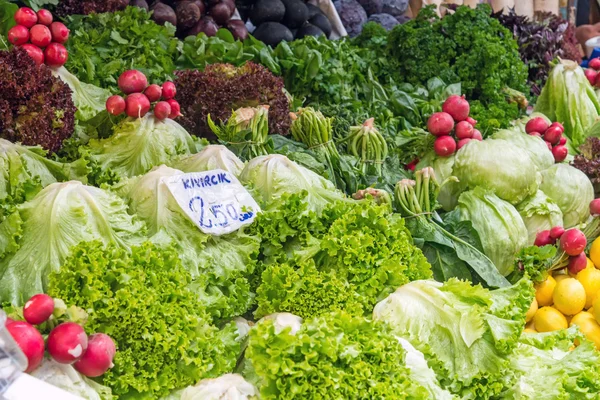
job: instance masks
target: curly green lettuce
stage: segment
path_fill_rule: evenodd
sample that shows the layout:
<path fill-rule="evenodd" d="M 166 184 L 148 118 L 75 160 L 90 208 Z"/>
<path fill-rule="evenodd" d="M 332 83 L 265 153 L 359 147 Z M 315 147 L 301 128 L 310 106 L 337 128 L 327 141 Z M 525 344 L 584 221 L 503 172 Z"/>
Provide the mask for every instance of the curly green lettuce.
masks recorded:
<path fill-rule="evenodd" d="M 409 341 L 418 350 L 422 352 L 444 388 L 464 399 L 488 399 L 497 397 L 514 378 L 510 365 L 511 353 L 516 346 L 525 324 L 525 315 L 533 300 L 534 290 L 530 281 L 522 280 L 513 286 L 492 291 L 453 278 L 443 284 L 433 281 L 416 281 L 402 286 L 387 298 L 376 305 L 373 314 L 375 320 L 388 323 L 394 333 Z"/>
<path fill-rule="evenodd" d="M 344 310 L 351 314 L 360 315 L 370 312 L 375 304 L 398 287 L 410 281 L 431 278 L 431 267 L 422 253 L 412 242 L 412 238 L 399 214 L 391 214 L 388 207 L 378 205 L 371 201 L 351 202 L 339 201 L 324 209 L 321 215 L 306 211 L 304 195 L 285 196 L 275 207 L 265 210 L 257 219 L 256 231 L 263 240 L 262 249 L 263 260 L 258 269 L 257 308 L 255 316 L 260 317 L 275 312 L 290 312 L 302 317 L 316 316 L 334 310 Z"/>
<path fill-rule="evenodd" d="M 260 390 L 261 399 L 415 399 L 423 399 L 429 397 L 426 389 L 410 377 L 410 372 L 405 365 L 405 350 L 386 325 L 342 312 L 334 312 L 305 321 L 299 328 L 291 326 L 283 327 L 273 319 L 262 320 L 250 330 L 248 347 L 245 354 L 245 374 Z"/>
<path fill-rule="evenodd" d="M 87 332 L 105 332 L 115 341 L 118 350 L 114 360 L 114 367 L 101 377 L 101 382 L 112 389 L 113 393 L 121 398 L 155 399 L 196 383 L 203 378 L 217 377 L 232 370 L 235 366 L 240 348 L 234 326 L 228 324 L 222 331 L 213 325 L 210 317 L 196 295 L 187 287 L 191 282 L 191 276 L 183 267 L 175 249 L 168 247 L 162 248 L 148 242 L 132 247 L 130 252 L 114 245 L 105 246 L 99 242 L 84 242 L 76 247 L 58 272 L 52 275 L 48 292 L 51 296 L 61 298 L 68 304 L 76 304 L 88 311 Z"/>

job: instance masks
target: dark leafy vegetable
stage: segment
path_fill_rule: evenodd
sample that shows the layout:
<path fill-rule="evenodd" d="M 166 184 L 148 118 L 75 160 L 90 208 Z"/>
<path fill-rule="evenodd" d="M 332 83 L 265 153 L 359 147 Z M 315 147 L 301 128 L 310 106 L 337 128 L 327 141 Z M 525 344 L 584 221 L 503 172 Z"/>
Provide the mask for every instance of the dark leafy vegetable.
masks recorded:
<path fill-rule="evenodd" d="M 76 111 L 72 98 L 72 93 L 68 86 L 58 78 L 53 76 L 50 69 L 45 66 L 37 66 L 31 57 L 22 49 L 15 48 L 10 51 L 0 51 L 0 108 L 0 137 L 34 146 L 39 145 L 50 152 L 57 152 L 61 147 L 63 141 L 72 135 L 74 127 L 74 116 Z"/>
<path fill-rule="evenodd" d="M 177 53 L 177 41 L 174 37 L 174 27 L 160 26 L 150 20 L 150 14 L 138 7 L 129 7 L 125 10 L 114 13 L 94 14 L 87 16 L 70 16 L 68 22 L 71 34 L 67 44 L 69 59 L 65 67 L 82 81 L 117 92 L 117 80 L 121 73 L 130 69 L 137 69 L 145 74 L 150 83 L 160 84 L 170 79 L 174 68 L 174 59 Z"/>
<path fill-rule="evenodd" d="M 596 137 L 588 137 L 583 145 L 579 147 L 580 154 L 576 155 L 574 159 L 571 163 L 571 165 L 585 173 L 593 184 L 597 194 L 599 192 L 600 184 L 600 139 Z"/>
<path fill-rule="evenodd" d="M 62 17 L 78 14 L 84 14 L 86 15 L 94 13 L 103 13 L 119 11 L 124 9 L 129 4 L 129 0 L 60 0 L 55 10 L 56 14 Z"/>

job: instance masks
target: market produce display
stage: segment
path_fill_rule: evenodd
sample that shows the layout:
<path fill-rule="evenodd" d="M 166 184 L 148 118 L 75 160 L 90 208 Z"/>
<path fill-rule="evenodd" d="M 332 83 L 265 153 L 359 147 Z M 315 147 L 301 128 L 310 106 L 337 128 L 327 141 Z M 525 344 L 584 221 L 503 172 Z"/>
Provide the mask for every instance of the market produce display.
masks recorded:
<path fill-rule="evenodd" d="M 299 0 L 141 1 L 0 0 L 0 306 L 8 317 L 6 328 L 28 360 L 25 373 L 88 400 L 137 399 L 181 400 L 336 399 L 591 399 L 600 397 L 600 195 L 600 109 L 597 87 L 600 59 L 592 60 L 584 71 L 572 49 L 571 26 L 557 17 L 543 16 L 535 20 L 491 13 L 490 6 L 454 7 L 441 18 L 428 6 L 409 22 L 401 18 L 409 2 L 394 0 L 341 0 L 334 4 L 350 36 L 330 41 L 331 22 L 317 6 Z"/>

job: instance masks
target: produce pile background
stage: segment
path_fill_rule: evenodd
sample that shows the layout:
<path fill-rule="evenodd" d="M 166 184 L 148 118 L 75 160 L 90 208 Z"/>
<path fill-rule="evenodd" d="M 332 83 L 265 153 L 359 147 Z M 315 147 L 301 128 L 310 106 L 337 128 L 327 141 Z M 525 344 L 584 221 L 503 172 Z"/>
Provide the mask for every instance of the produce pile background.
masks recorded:
<path fill-rule="evenodd" d="M 331 41 L 331 20 L 301 0 L 140 1 L 0 0 L 0 302 L 9 319 L 6 326 L 28 358 L 27 373 L 86 399 L 531 399 L 598 399 L 600 388 L 600 168 L 600 58 L 582 70 L 572 25 L 556 16 L 542 15 L 532 20 L 509 13 L 493 15 L 489 6 L 455 7 L 442 19 L 428 6 L 410 21 L 402 17 L 407 1 L 343 0 L 335 4 L 349 36 Z M 181 207 L 165 182 L 182 175 L 220 169 L 236 177 L 261 208 L 255 219 L 234 232 L 218 236 L 203 232 Z"/>

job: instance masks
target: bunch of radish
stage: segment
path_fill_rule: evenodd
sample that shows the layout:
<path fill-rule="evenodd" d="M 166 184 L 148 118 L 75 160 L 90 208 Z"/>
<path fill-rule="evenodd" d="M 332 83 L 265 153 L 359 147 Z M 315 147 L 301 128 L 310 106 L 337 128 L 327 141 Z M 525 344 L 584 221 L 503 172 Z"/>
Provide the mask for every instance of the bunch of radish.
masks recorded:
<path fill-rule="evenodd" d="M 174 98 L 176 94 L 176 88 L 174 83 L 169 81 L 160 86 L 156 84 L 148 85 L 148 81 L 146 77 L 142 72 L 135 70 L 128 70 L 121 74 L 118 80 L 118 85 L 120 89 L 126 96 L 114 95 L 108 98 L 106 102 L 106 108 L 109 113 L 116 116 L 125 113 L 132 118 L 142 118 L 150 111 L 153 105 L 153 111 L 155 118 L 162 121 L 168 118 L 174 119 L 180 115 L 180 105 Z"/>
<path fill-rule="evenodd" d="M 53 22 L 53 16 L 48 10 L 42 9 L 37 12 L 28 7 L 21 7 L 15 13 L 14 18 L 17 25 L 11 28 L 8 32 L 8 40 L 14 45 L 23 48 L 33 59 L 38 65 L 45 64 L 53 68 L 58 68 L 62 66 L 67 62 L 68 56 L 68 52 L 64 45 L 69 36 L 69 30 L 62 22 Z"/>
<path fill-rule="evenodd" d="M 600 87 L 600 79 L 598 77 L 600 70 L 600 57 L 592 59 L 588 61 L 588 69 L 585 69 L 584 72 L 586 77 L 592 86 Z"/>
<path fill-rule="evenodd" d="M 434 144 L 434 150 L 437 155 L 443 157 L 448 157 L 472 140 L 483 140 L 481 132 L 475 128 L 477 121 L 470 117 L 469 118 L 470 106 L 464 96 L 452 95 L 447 98 L 442 107 L 442 112 L 436 112 L 428 119 L 427 126 L 429 132 L 436 137 Z"/>
<path fill-rule="evenodd" d="M 534 136 L 541 137 L 547 144 L 548 148 L 552 153 L 556 162 L 558 163 L 564 161 L 568 154 L 568 150 L 565 145 L 567 141 L 566 137 L 563 136 L 564 128 L 562 124 L 558 122 L 550 124 L 542 117 L 535 117 L 528 121 L 525 128 L 527 134 Z"/>
<path fill-rule="evenodd" d="M 541 247 L 547 245 L 555 245 L 558 240 L 559 242 L 559 248 L 565 252 L 569 257 L 568 269 L 570 273 L 575 274 L 587 267 L 587 258 L 584 251 L 587 244 L 587 240 L 585 235 L 581 230 L 574 228 L 566 230 L 563 227 L 557 226 L 549 230 L 545 230 L 538 233 L 535 240 L 534 245 Z"/>
<path fill-rule="evenodd" d="M 17 321 L 7 318 L 6 328 L 25 355 L 28 361 L 26 372 L 32 372 L 42 363 L 46 349 L 55 362 L 66 364 L 72 364 L 77 371 L 88 377 L 97 377 L 102 375 L 111 367 L 116 351 L 115 344 L 107 334 L 99 333 L 87 336 L 82 326 L 74 322 L 63 322 L 52 329 L 45 343 L 42 334 L 33 326 L 43 324 L 53 316 L 55 306 L 52 298 L 45 294 L 36 294 L 24 305 L 23 314 L 25 321 Z"/>

